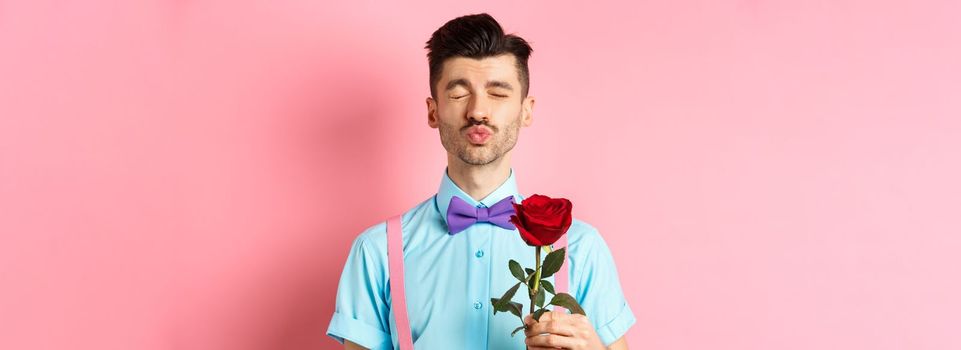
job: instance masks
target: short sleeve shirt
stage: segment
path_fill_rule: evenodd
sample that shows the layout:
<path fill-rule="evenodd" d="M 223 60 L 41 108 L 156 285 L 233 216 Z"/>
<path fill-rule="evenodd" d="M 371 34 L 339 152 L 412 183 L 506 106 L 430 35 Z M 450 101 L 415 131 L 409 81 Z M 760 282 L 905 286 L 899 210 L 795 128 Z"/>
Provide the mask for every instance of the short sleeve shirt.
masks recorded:
<path fill-rule="evenodd" d="M 508 196 L 513 196 L 518 204 L 524 199 L 518 192 L 513 168 L 508 179 L 480 202 L 470 197 L 453 182 L 445 169 L 438 192 L 403 214 L 401 220 L 408 316 L 415 348 L 427 349 L 525 349 L 523 332 L 512 337 L 510 332 L 523 324 L 516 316 L 505 312 L 493 313 L 489 299 L 499 297 L 517 282 L 508 269 L 508 260 L 516 260 L 526 267 L 534 267 L 534 250 L 521 239 L 516 229 L 508 230 L 486 222 L 479 222 L 454 235 L 450 235 L 446 221 L 446 211 L 452 196 L 457 196 L 476 207 L 488 207 Z M 364 229 L 353 242 L 339 282 L 334 313 L 326 334 L 342 344 L 345 338 L 368 349 L 398 349 L 396 325 L 392 308 L 387 257 L 386 221 Z M 569 293 L 577 299 L 603 342 L 608 345 L 622 337 L 635 322 L 635 317 L 624 296 L 611 252 L 596 228 L 574 217 L 568 232 Z M 519 292 L 513 300 L 527 306 L 530 302 L 527 293 Z"/>

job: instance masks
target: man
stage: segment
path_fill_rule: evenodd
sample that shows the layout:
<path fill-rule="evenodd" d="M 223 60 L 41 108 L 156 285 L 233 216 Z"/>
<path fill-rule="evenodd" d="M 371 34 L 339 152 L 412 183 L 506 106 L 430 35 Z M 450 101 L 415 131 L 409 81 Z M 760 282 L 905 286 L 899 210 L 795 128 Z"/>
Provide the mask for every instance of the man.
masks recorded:
<path fill-rule="evenodd" d="M 439 129 L 441 142 L 447 152 L 448 163 L 437 193 L 402 215 L 404 275 L 407 311 L 413 341 L 418 349 L 525 349 L 553 348 L 572 349 L 628 349 L 624 335 L 636 320 L 622 293 L 613 259 L 607 246 L 594 227 L 575 218 L 567 234 L 570 290 L 588 316 L 547 312 L 535 324 L 528 314 L 525 323 L 531 325 L 524 335 L 509 335 L 521 323 L 510 313 L 492 314 L 490 299 L 499 297 L 516 282 L 507 269 L 509 259 L 533 265 L 532 249 L 520 237 L 515 227 L 510 229 L 479 220 L 465 228 L 448 226 L 446 212 L 457 198 L 477 208 L 487 208 L 512 196 L 517 204 L 524 200 L 518 191 L 510 160 L 521 127 L 531 126 L 534 97 L 528 96 L 529 78 L 527 62 L 532 49 L 524 39 L 514 35 L 505 35 L 500 25 L 487 13 L 454 18 L 436 31 L 428 41 L 431 96 L 426 99 L 428 126 Z M 351 349 L 394 349 L 398 343 L 388 275 L 386 223 L 382 222 L 366 229 L 355 239 L 339 283 L 335 311 L 327 334 Z M 527 306 L 530 297 L 518 292 L 514 300 Z"/>

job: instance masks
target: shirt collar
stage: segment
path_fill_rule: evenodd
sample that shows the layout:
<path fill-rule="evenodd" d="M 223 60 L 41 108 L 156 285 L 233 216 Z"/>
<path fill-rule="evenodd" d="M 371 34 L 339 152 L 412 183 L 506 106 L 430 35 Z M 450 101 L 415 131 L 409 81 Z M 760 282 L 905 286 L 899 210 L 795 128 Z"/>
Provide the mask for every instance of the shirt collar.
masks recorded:
<path fill-rule="evenodd" d="M 452 197 L 456 195 L 468 203 L 476 207 L 489 207 L 506 197 L 513 195 L 516 203 L 520 204 L 524 198 L 517 190 L 516 179 L 512 168 L 511 167 L 509 177 L 496 189 L 490 194 L 479 201 L 475 200 L 456 185 L 449 176 L 445 166 L 439 189 L 435 198 L 435 203 L 438 210 L 446 225 L 447 223 L 447 211 Z"/>

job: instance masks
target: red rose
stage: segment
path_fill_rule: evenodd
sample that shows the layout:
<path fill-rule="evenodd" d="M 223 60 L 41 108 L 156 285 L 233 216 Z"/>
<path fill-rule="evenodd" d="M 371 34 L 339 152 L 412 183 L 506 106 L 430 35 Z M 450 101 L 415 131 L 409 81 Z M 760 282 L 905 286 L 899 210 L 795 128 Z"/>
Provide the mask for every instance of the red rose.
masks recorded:
<path fill-rule="evenodd" d="M 566 198 L 552 198 L 537 194 L 530 197 L 523 200 L 521 205 L 513 203 L 516 213 L 510 217 L 511 222 L 515 225 L 524 241 L 531 246 L 543 246 L 552 244 L 567 232 L 572 222 L 572 203 Z"/>

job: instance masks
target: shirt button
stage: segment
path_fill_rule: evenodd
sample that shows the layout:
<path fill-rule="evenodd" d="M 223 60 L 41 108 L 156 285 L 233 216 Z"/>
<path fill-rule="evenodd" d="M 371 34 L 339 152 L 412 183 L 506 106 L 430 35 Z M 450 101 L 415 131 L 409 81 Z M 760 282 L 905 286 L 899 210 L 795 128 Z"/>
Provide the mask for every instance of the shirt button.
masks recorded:
<path fill-rule="evenodd" d="M 475 254 L 476 257 L 479 258 L 483 257 L 484 255 L 484 251 L 482 250 L 478 250 Z"/>
<path fill-rule="evenodd" d="M 475 301 L 473 305 L 474 308 L 477 309 L 481 309 L 483 305 L 483 304 L 478 301 Z"/>

